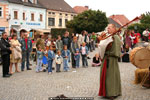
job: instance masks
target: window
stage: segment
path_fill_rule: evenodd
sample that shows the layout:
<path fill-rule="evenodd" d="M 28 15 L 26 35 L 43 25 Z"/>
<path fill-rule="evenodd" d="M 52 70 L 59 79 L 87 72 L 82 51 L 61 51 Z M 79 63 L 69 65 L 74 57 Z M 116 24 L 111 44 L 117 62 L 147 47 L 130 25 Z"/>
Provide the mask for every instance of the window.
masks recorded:
<path fill-rule="evenodd" d="M 53 15 L 55 15 L 55 12 L 52 12 Z"/>
<path fill-rule="evenodd" d="M 59 14 L 62 15 L 62 13 Z"/>
<path fill-rule="evenodd" d="M 14 11 L 14 19 L 18 19 L 18 11 Z"/>
<path fill-rule="evenodd" d="M 62 19 L 60 17 L 59 22 L 59 26 L 62 26 Z"/>
<path fill-rule="evenodd" d="M 67 16 L 68 16 L 68 14 L 64 14 Z"/>
<path fill-rule="evenodd" d="M 73 17 L 75 15 L 70 15 Z"/>
<path fill-rule="evenodd" d="M 68 20 L 69 19 L 65 19 L 65 26 L 67 24 Z"/>
<path fill-rule="evenodd" d="M 4 16 L 3 15 L 3 10 L 1 6 L 0 8 L 0 17 Z"/>
<path fill-rule="evenodd" d="M 55 18 L 48 18 L 48 26 L 55 26 Z"/>
<path fill-rule="evenodd" d="M 44 15 L 40 14 L 40 21 L 43 21 L 43 16 Z"/>
<path fill-rule="evenodd" d="M 51 14 L 51 12 L 48 12 L 48 14 Z"/>
<path fill-rule="evenodd" d="M 25 15 L 25 13 L 23 13 L 23 20 L 26 20 Z"/>
<path fill-rule="evenodd" d="M 34 21 L 34 13 L 31 13 L 31 21 Z"/>

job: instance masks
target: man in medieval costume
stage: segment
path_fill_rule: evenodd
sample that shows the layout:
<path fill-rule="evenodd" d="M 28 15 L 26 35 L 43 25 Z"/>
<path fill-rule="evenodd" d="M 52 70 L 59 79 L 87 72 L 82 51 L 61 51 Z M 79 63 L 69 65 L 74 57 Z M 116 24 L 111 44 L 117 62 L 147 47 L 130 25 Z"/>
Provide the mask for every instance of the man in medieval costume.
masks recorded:
<path fill-rule="evenodd" d="M 106 47 L 106 49 L 102 50 L 99 51 L 104 51 L 103 58 L 100 76 L 100 83 L 99 96 L 107 97 L 108 98 L 112 100 L 116 97 L 121 95 L 121 85 L 120 72 L 118 62 L 118 58 L 120 57 L 121 51 L 121 43 L 120 39 L 118 35 L 114 35 L 110 37 L 105 40 L 101 40 L 100 45 L 102 44 L 103 46 L 106 42 L 104 41 L 110 41 Z M 108 27 L 108 34 L 112 34 L 116 32 L 116 28 L 115 25 L 111 24 L 109 24 Z"/>

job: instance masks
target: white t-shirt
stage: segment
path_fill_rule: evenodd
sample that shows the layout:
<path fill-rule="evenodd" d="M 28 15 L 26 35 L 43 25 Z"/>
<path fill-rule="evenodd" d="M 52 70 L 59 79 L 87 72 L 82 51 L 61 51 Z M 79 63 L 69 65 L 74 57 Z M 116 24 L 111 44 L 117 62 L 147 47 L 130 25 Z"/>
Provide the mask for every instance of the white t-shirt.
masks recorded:
<path fill-rule="evenodd" d="M 82 47 L 82 53 L 83 55 L 86 54 L 86 48 L 84 47 Z"/>

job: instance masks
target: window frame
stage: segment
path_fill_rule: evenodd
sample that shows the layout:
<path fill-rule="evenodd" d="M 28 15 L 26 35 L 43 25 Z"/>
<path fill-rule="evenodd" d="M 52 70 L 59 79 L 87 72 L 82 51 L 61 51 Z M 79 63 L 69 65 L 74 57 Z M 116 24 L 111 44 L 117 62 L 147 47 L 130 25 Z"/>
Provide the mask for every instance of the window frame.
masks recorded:
<path fill-rule="evenodd" d="M 35 21 L 35 14 L 33 13 L 31 13 L 31 21 Z M 32 15 L 33 15 L 33 16 L 32 17 Z"/>
<path fill-rule="evenodd" d="M 4 7 L 0 6 L 1 10 L 0 9 L 1 13 L 1 14 L 0 18 L 3 18 L 3 8 Z"/>
<path fill-rule="evenodd" d="M 23 18 L 24 22 L 26 19 L 26 14 L 27 13 L 23 12 Z"/>
<path fill-rule="evenodd" d="M 43 14 L 40 14 L 40 20 L 38 20 L 42 22 L 43 20 Z"/>
<path fill-rule="evenodd" d="M 59 27 L 62 27 L 62 18 L 59 18 Z"/>
<path fill-rule="evenodd" d="M 13 16 L 15 20 L 18 20 L 18 11 L 16 10 L 13 11 L 14 15 L 14 16 Z M 15 11 L 17 15 L 15 16 Z"/>
<path fill-rule="evenodd" d="M 51 17 L 48 18 L 48 26 L 55 26 L 55 18 Z M 52 19 L 50 20 L 50 19 Z M 53 23 L 51 24 L 51 23 Z M 51 22 L 50 21 L 51 21 Z"/>
<path fill-rule="evenodd" d="M 66 23 L 68 22 L 68 19 L 65 19 L 65 25 L 66 27 Z"/>

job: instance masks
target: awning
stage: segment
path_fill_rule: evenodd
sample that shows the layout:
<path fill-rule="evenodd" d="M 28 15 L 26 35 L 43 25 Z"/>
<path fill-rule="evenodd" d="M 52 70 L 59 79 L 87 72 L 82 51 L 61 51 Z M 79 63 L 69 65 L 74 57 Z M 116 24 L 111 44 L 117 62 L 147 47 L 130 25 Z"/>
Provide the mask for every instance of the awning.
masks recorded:
<path fill-rule="evenodd" d="M 0 35 L 5 31 L 5 27 L 0 27 Z"/>
<path fill-rule="evenodd" d="M 5 27 L 0 27 L 0 31 L 5 31 Z"/>

